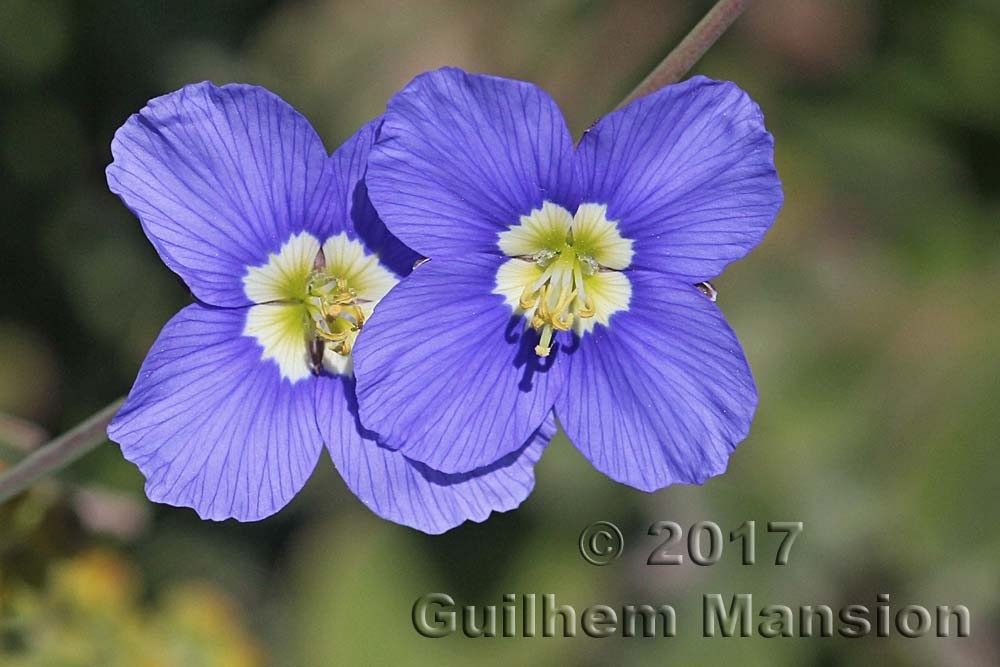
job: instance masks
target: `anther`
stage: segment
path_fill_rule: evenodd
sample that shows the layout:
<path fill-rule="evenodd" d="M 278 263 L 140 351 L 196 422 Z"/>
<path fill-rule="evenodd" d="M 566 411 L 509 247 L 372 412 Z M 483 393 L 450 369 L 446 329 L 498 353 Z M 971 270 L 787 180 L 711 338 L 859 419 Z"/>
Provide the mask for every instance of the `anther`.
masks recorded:
<path fill-rule="evenodd" d="M 519 305 L 522 310 L 527 310 L 533 307 L 537 302 L 537 292 L 532 284 L 530 283 L 525 286 L 519 299 Z"/>

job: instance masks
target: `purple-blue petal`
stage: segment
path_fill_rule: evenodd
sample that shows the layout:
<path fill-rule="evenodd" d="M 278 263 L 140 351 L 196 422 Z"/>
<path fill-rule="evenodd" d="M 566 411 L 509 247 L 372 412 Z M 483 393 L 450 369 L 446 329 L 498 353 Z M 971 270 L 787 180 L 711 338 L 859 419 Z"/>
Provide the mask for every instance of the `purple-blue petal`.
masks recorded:
<path fill-rule="evenodd" d="M 359 336 L 353 356 L 362 424 L 378 434 L 380 441 L 398 448 L 409 457 L 445 473 L 463 473 L 487 466 L 521 447 L 549 414 L 559 385 L 558 347 L 544 365 L 532 351 L 538 340 L 533 330 L 525 331 L 522 318 L 515 319 L 502 297 L 492 294 L 499 259 L 479 255 L 466 259 L 430 260 L 395 287 L 380 303 Z"/>
<path fill-rule="evenodd" d="M 372 434 L 363 428 L 357 418 L 357 406 L 352 378 L 323 376 L 317 383 L 317 421 L 336 467 L 348 486 L 367 507 L 383 518 L 433 534 L 442 533 L 466 521 L 483 522 L 494 512 L 508 511 L 520 505 L 534 487 L 534 465 L 557 430 L 551 414 L 523 446 L 490 466 L 465 474 L 444 474 L 409 459 L 400 452 L 378 445 Z"/>
<path fill-rule="evenodd" d="M 449 68 L 422 74 L 390 100 L 370 163 L 366 180 L 372 201 L 390 231 L 407 245 L 429 258 L 442 258 L 477 251 L 497 253 L 497 235 L 546 200 L 575 208 L 573 142 L 561 113 L 549 95 L 532 84 L 490 76 L 470 74 Z"/>
<path fill-rule="evenodd" d="M 756 103 L 735 84 L 698 76 L 642 98 L 600 120 L 580 141 L 578 165 L 583 199 L 608 205 L 608 217 L 619 222 L 622 235 L 635 241 L 632 267 L 669 273 L 693 284 L 719 275 L 727 264 L 741 258 L 758 244 L 775 219 L 784 198 L 773 161 L 773 139 L 764 126 L 762 114 Z"/>
<path fill-rule="evenodd" d="M 232 518 L 245 521 L 260 520 L 283 508 L 300 489 L 314 469 L 323 443 L 315 421 L 313 383 L 307 380 L 293 385 L 282 379 L 274 362 L 262 362 L 257 342 L 242 336 L 246 309 L 212 309 L 195 303 L 182 310 L 166 325 L 144 361 L 126 402 L 108 428 L 109 438 L 121 446 L 125 458 L 137 465 L 146 478 L 146 493 L 152 501 L 193 508 L 202 518 L 217 520 Z"/>
<path fill-rule="evenodd" d="M 367 168 L 369 155 L 378 129 L 382 121 L 378 118 L 366 124 L 333 153 L 329 160 L 330 176 L 318 219 L 322 221 L 320 238 L 323 240 L 344 231 L 352 238 L 359 238 L 369 251 L 377 254 L 381 263 L 400 276 L 406 276 L 420 256 L 402 243 L 390 233 L 378 216 L 370 200 L 364 179 Z"/>
<path fill-rule="evenodd" d="M 318 135 L 305 118 L 274 94 L 258 87 L 233 83 L 220 87 L 204 81 L 152 100 L 118 130 L 112 143 L 113 162 L 106 168 L 109 186 L 135 214 L 165 263 L 182 278 L 201 301 L 215 306 L 238 306 L 248 304 L 241 282 L 247 266 L 263 264 L 294 232 L 315 231 L 328 156 Z"/>
<path fill-rule="evenodd" d="M 600 326 L 580 341 L 579 348 L 564 357 L 567 366 L 564 390 L 557 401 L 556 414 L 569 438 L 596 468 L 613 479 L 645 491 L 653 491 L 675 483 L 703 483 L 707 478 L 724 472 L 733 449 L 747 436 L 758 398 L 751 373 L 737 339 L 716 306 L 696 288 L 680 280 L 654 272 L 629 271 L 633 292 L 630 310 L 615 314 L 608 328 Z"/>

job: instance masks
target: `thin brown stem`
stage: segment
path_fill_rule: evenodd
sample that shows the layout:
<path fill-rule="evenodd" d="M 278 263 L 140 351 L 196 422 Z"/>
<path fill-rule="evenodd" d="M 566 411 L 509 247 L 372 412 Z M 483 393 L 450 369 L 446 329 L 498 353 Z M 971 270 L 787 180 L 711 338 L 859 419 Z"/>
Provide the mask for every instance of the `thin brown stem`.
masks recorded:
<path fill-rule="evenodd" d="M 106 429 L 112 418 L 121 406 L 124 399 L 118 399 L 69 431 L 44 445 L 9 469 L 0 474 L 0 504 L 23 491 L 40 479 L 64 468 L 107 440 Z"/>
<path fill-rule="evenodd" d="M 649 94 L 681 79 L 722 35 L 745 9 L 750 0 L 719 0 L 712 8 L 687 35 L 616 108 L 621 108 L 638 98 Z"/>

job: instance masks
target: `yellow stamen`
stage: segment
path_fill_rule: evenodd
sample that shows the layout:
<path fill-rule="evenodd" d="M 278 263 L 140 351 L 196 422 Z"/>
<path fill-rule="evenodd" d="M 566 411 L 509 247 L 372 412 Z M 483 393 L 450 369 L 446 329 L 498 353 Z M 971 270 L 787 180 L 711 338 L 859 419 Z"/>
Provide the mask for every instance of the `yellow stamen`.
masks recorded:
<path fill-rule="evenodd" d="M 520 297 L 519 302 L 520 307 L 524 310 L 527 310 L 533 307 L 537 302 L 537 291 L 532 284 L 529 283 L 524 289 Z"/>
<path fill-rule="evenodd" d="M 315 335 L 324 340 L 335 343 L 343 343 L 347 338 L 347 332 L 333 333 L 318 328 L 314 331 Z"/>
<path fill-rule="evenodd" d="M 329 349 L 342 356 L 349 356 L 353 348 L 353 339 L 365 324 L 365 315 L 358 302 L 357 294 L 349 285 L 347 279 L 342 276 L 333 276 L 326 274 L 324 269 L 315 269 L 308 283 L 308 293 L 306 304 L 312 313 L 312 333 L 315 339 L 330 343 Z"/>

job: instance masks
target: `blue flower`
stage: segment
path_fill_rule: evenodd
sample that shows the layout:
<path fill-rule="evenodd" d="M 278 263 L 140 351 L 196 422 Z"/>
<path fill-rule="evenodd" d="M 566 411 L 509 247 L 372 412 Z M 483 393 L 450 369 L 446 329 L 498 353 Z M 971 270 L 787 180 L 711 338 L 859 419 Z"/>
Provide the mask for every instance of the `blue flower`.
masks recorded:
<path fill-rule="evenodd" d="M 569 437 L 594 466 L 611 478 L 647 491 L 675 483 L 698 483 L 724 471 L 733 448 L 747 435 L 758 398 L 740 343 L 712 301 L 695 286 L 716 277 L 727 264 L 746 255 L 766 234 L 783 200 L 773 161 L 773 142 L 756 104 L 735 84 L 698 77 L 667 87 L 599 120 L 575 147 L 558 108 L 549 96 L 531 84 L 444 68 L 418 77 L 391 100 L 365 176 L 370 197 L 391 233 L 429 259 L 388 294 L 355 353 L 360 413 L 364 425 L 397 444 L 404 455 L 451 474 L 477 468 L 513 452 L 553 409 Z"/>
<path fill-rule="evenodd" d="M 186 282 L 196 300 L 167 323 L 146 358 L 126 402 L 107 433 L 144 475 L 150 500 L 194 508 L 204 519 L 258 520 L 279 510 L 299 491 L 315 467 L 324 442 L 347 485 L 372 511 L 391 520 L 434 533 L 517 506 L 533 487 L 533 466 L 555 429 L 551 422 L 543 423 L 510 452 L 466 474 L 443 474 L 381 443 L 358 422 L 350 351 L 376 304 L 418 258 L 384 229 L 368 199 L 362 179 L 378 121 L 367 124 L 330 157 L 310 124 L 284 101 L 264 89 L 243 85 L 215 86 L 205 81 L 153 100 L 119 129 L 112 144 L 113 162 L 107 169 L 109 186 L 138 218 L 163 261 Z"/>

